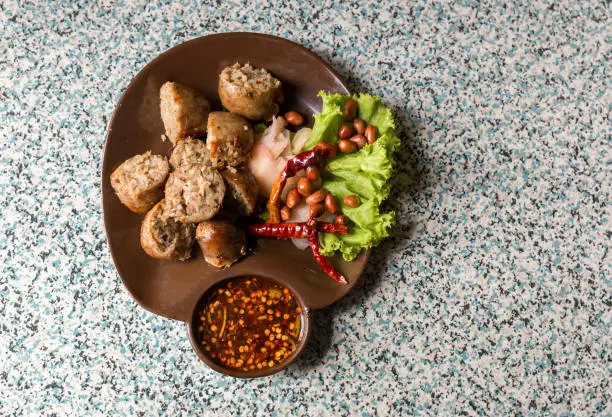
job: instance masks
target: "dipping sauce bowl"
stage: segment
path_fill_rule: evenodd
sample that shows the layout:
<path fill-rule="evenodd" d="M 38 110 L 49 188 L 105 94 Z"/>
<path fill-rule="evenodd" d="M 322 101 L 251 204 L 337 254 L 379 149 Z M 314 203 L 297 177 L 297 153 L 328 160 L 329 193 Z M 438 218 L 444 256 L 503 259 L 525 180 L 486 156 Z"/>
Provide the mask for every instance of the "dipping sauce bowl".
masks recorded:
<path fill-rule="evenodd" d="M 269 375 L 284 369 L 298 357 L 307 343 L 310 333 L 310 312 L 299 295 L 285 284 L 269 278 L 257 276 L 240 276 L 220 280 L 207 288 L 195 307 L 188 323 L 189 338 L 196 353 L 206 364 L 216 371 L 230 376 L 242 378 L 251 378 Z"/>

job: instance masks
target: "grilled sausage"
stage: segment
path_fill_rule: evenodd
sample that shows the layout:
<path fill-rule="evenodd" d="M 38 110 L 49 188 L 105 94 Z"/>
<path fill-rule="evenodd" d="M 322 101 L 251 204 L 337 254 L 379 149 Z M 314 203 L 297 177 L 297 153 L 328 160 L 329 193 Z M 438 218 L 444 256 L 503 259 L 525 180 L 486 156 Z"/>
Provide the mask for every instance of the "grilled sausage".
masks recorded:
<path fill-rule="evenodd" d="M 175 260 L 185 260 L 191 258 L 191 249 L 195 241 L 194 235 L 195 231 L 195 225 L 176 221 L 173 217 L 164 219 L 163 213 L 164 199 L 153 207 L 147 214 L 144 219 L 141 227 L 140 240 L 143 250 L 150 256 L 158 259 Z"/>
<path fill-rule="evenodd" d="M 164 184 L 168 176 L 170 168 L 166 156 L 154 155 L 149 151 L 143 154 L 134 156 L 122 163 L 119 167 L 115 169 L 111 175 L 111 184 L 121 202 L 131 210 L 137 213 L 145 213 L 163 197 L 163 190 Z"/>
<path fill-rule="evenodd" d="M 246 253 L 246 236 L 243 230 L 239 229 L 231 222 L 224 220 L 211 220 L 200 223 L 196 230 L 196 238 L 201 249 L 206 262 L 214 266 L 221 268 L 228 267 L 235 262 Z"/>
<path fill-rule="evenodd" d="M 161 116 L 165 129 L 166 135 L 175 146 L 179 139 L 188 136 L 196 136 L 206 134 L 208 113 L 210 112 L 210 105 L 206 98 L 193 88 L 181 85 L 177 83 L 168 81 L 161 86 L 160 93 L 160 108 Z"/>
<path fill-rule="evenodd" d="M 232 66 L 226 68 L 220 73 L 218 92 L 223 106 L 230 111 L 252 120 L 259 120 L 263 119 L 268 120 L 279 111 L 279 106 L 276 102 L 281 92 L 281 82 L 270 74 L 267 70 L 254 68 L 249 64 L 242 66 L 237 63 Z"/>
<path fill-rule="evenodd" d="M 247 167 L 243 165 L 235 169 L 226 169 L 221 172 L 226 184 L 226 193 L 223 206 L 231 211 L 237 212 L 241 215 L 247 216 L 253 213 L 256 207 L 259 192 L 259 188 L 255 177 Z"/>
<path fill-rule="evenodd" d="M 225 166 L 235 167 L 245 161 L 253 145 L 254 137 L 252 128 L 249 122 L 240 116 L 226 112 L 213 112 L 209 114 L 208 125 L 208 130 L 207 145 L 213 164 L 220 167 Z"/>

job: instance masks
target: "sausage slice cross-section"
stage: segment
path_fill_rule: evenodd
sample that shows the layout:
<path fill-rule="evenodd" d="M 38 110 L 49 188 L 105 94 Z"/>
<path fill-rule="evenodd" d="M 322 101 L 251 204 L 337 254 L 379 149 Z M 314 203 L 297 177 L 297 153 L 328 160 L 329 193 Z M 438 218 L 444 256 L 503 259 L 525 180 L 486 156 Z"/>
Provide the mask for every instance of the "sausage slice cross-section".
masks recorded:
<path fill-rule="evenodd" d="M 213 112 L 209 114 L 208 125 L 208 134 L 206 143 L 210 154 L 210 157 L 214 164 L 219 167 L 226 166 L 234 167 L 239 165 L 247 159 L 248 155 L 252 148 L 254 140 L 253 130 L 249 122 L 242 117 L 228 112 Z"/>
<path fill-rule="evenodd" d="M 164 200 L 158 203 L 148 212 L 143 221 L 141 228 L 140 240 L 143 250 L 150 256 L 158 259 L 175 260 L 185 260 L 191 258 L 191 251 L 192 247 L 195 242 L 195 225 L 186 223 L 179 222 L 173 218 L 164 218 L 163 212 Z"/>
<path fill-rule="evenodd" d="M 177 169 L 179 166 L 191 164 L 202 164 L 212 166 L 212 164 L 208 150 L 204 141 L 189 137 L 182 139 L 180 139 L 173 149 L 169 162 L 173 169 Z"/>
<path fill-rule="evenodd" d="M 166 157 L 159 155 L 152 155 L 149 150 L 143 154 L 134 156 L 125 161 L 117 168 L 113 172 L 110 178 L 112 186 L 121 202 L 132 211 L 138 213 L 143 213 L 148 211 L 154 205 L 163 198 L 163 192 L 164 184 L 169 174 L 170 166 Z"/>
<path fill-rule="evenodd" d="M 165 201 L 164 210 L 166 216 L 173 217 L 183 222 L 192 223 L 198 223 L 211 218 L 220 210 L 225 192 L 225 185 L 223 179 L 217 170 L 207 165 L 201 164 L 191 164 L 180 166 L 170 174 L 165 189 Z"/>
<path fill-rule="evenodd" d="M 232 112 L 252 120 L 269 120 L 280 110 L 277 102 L 281 93 L 281 82 L 275 78 L 266 70 L 262 68 L 255 68 L 248 63 L 242 66 L 237 63 L 232 66 L 226 68 L 220 73 L 218 92 L 222 103 L 225 108 Z"/>

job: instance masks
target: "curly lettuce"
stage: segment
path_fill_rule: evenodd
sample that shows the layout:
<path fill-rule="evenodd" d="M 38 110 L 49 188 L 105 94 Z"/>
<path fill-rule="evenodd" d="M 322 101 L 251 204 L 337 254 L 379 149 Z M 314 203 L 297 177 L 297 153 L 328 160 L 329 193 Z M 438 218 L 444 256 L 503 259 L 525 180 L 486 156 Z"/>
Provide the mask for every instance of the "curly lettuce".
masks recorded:
<path fill-rule="evenodd" d="M 377 141 L 352 154 L 340 154 L 328 161 L 324 175 L 325 187 L 340 203 L 346 195 L 357 195 L 362 203 L 355 209 L 342 204 L 342 213 L 352 221 L 348 235 L 336 235 L 325 233 L 320 233 L 321 251 L 325 256 L 330 256 L 339 251 L 346 260 L 352 260 L 364 249 L 376 246 L 388 235 L 391 227 L 395 222 L 395 215 L 393 211 L 381 213 L 380 205 L 389 196 L 390 190 L 389 180 L 393 176 L 395 160 L 394 155 L 401 145 L 400 139 L 395 135 L 395 123 L 391 112 L 382 102 L 380 98 L 365 94 L 351 96 L 358 102 L 358 117 L 377 128 L 378 136 Z M 337 132 L 342 122 L 342 108 L 345 102 L 350 96 L 320 92 L 323 103 L 321 113 L 314 116 L 315 120 L 311 136 L 304 146 L 304 150 L 312 149 L 317 142 L 338 142 Z"/>
<path fill-rule="evenodd" d="M 345 102 L 350 96 L 335 94 L 328 94 L 321 90 L 318 95 L 322 98 L 322 110 L 320 114 L 314 114 L 314 123 L 311 134 L 301 150 L 310 150 L 319 142 L 337 142 L 337 133 L 343 121 L 342 114 L 342 108 Z"/>

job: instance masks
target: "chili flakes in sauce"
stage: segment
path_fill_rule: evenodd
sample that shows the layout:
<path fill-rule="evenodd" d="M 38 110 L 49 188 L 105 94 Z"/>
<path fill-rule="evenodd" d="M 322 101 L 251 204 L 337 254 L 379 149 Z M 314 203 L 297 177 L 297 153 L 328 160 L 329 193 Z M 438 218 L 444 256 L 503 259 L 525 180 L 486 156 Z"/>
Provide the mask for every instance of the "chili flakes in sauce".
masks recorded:
<path fill-rule="evenodd" d="M 242 277 L 223 282 L 213 289 L 199 314 L 199 324 L 198 331 L 202 348 L 209 357 L 224 367 L 244 371 L 254 371 L 271 367 L 289 357 L 295 349 L 301 331 L 301 309 L 293 293 L 285 287 L 271 280 L 254 277 Z"/>

